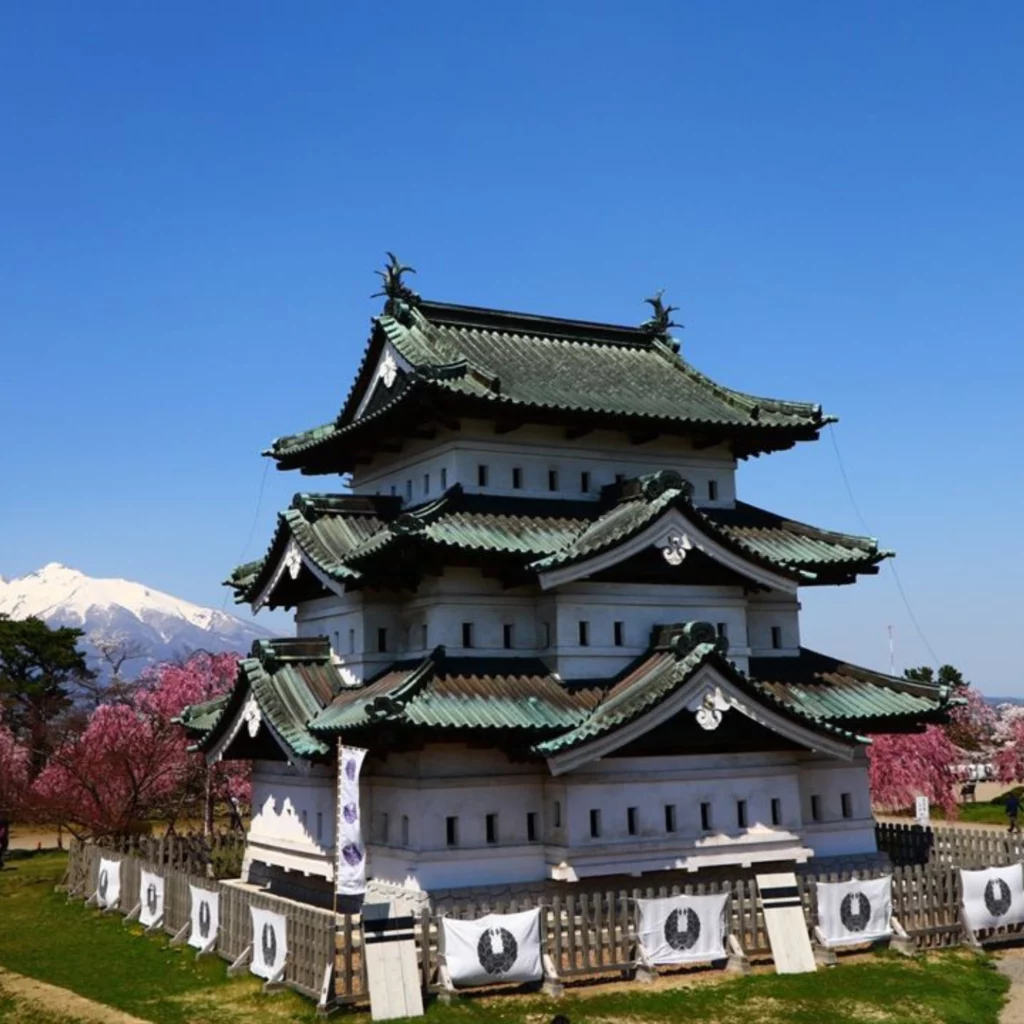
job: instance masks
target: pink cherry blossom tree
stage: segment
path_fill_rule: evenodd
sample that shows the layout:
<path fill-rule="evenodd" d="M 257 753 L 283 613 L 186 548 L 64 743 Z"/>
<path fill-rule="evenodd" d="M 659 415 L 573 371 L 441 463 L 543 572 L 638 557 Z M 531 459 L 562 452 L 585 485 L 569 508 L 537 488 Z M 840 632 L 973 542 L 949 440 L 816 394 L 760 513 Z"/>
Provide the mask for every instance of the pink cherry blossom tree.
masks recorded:
<path fill-rule="evenodd" d="M 0 710 L 0 816 L 5 812 L 11 816 L 17 816 L 22 810 L 29 783 L 29 776 L 31 760 L 28 748 L 19 742 L 10 728 L 5 724 Z"/>
<path fill-rule="evenodd" d="M 958 780 L 956 768 L 964 756 L 942 727 L 929 725 L 923 733 L 874 735 L 868 749 L 870 782 L 873 804 L 880 810 L 895 811 L 911 805 L 917 795 L 926 796 L 949 816 L 954 818 L 958 810 Z"/>
<path fill-rule="evenodd" d="M 248 767 L 207 767 L 201 755 L 189 751 L 185 733 L 173 720 L 186 706 L 212 699 L 227 691 L 234 681 L 237 662 L 235 655 L 197 653 L 181 664 L 164 664 L 146 673 L 134 691 L 120 703 L 99 705 L 90 715 L 84 730 L 65 739 L 54 751 L 31 789 L 41 815 L 66 826 L 77 835 L 121 834 L 137 830 L 156 817 L 172 826 L 184 813 L 194 812 L 208 790 L 212 799 L 226 800 L 237 810 L 248 798 Z"/>

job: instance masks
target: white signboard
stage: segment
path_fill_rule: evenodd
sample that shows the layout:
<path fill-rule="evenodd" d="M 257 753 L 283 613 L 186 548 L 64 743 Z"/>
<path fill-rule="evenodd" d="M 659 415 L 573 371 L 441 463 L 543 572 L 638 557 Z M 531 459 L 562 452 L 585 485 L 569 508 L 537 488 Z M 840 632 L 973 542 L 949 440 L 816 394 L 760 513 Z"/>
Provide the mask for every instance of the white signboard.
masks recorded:
<path fill-rule="evenodd" d="M 143 869 L 140 874 L 140 890 L 139 899 L 140 905 L 139 922 L 145 927 L 151 927 L 161 922 L 164 916 L 165 885 L 164 878 L 156 874 Z"/>
<path fill-rule="evenodd" d="M 637 935 L 646 962 L 655 965 L 718 960 L 726 957 L 725 940 L 725 909 L 728 896 L 724 894 L 693 896 L 684 895 L 655 899 L 637 899 L 638 917 Z"/>
<path fill-rule="evenodd" d="M 366 875 L 365 848 L 363 842 L 359 793 L 359 781 L 362 764 L 366 753 L 363 749 L 339 745 L 338 768 L 337 849 L 336 894 L 349 896 L 363 894 L 366 890 Z"/>
<path fill-rule="evenodd" d="M 968 926 L 974 931 L 1024 923 L 1024 872 L 1020 863 L 1005 867 L 993 867 L 981 870 L 960 870 L 963 906 Z"/>
<path fill-rule="evenodd" d="M 490 914 L 475 920 L 442 919 L 445 962 L 452 982 L 456 987 L 508 982 L 522 983 L 541 980 L 543 973 L 540 939 L 540 909 L 512 914 Z"/>
<path fill-rule="evenodd" d="M 252 945 L 251 972 L 268 980 L 276 979 L 283 972 L 287 955 L 287 921 L 284 915 L 250 906 L 252 921 Z"/>
<path fill-rule="evenodd" d="M 928 827 L 930 819 L 929 797 L 925 796 L 917 796 L 915 802 L 915 817 L 917 824 Z"/>
<path fill-rule="evenodd" d="M 892 901 L 891 896 L 891 876 L 874 879 L 830 883 L 816 882 L 818 917 L 818 926 L 829 948 L 880 940 L 891 936 Z"/>
<path fill-rule="evenodd" d="M 216 937 L 219 929 L 219 893 L 211 890 L 190 885 L 190 911 L 191 925 L 188 945 L 198 949 L 206 949 Z"/>
<path fill-rule="evenodd" d="M 120 871 L 122 866 L 120 861 L 101 858 L 99 867 L 97 887 L 97 905 L 103 909 L 117 907 L 120 901 L 121 887 Z"/>

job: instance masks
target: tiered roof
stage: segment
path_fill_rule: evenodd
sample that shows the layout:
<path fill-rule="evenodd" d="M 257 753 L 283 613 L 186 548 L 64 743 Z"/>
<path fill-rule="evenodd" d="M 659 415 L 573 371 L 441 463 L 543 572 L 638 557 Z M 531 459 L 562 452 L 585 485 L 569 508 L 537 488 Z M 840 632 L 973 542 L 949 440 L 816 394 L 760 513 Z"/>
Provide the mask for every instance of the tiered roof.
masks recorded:
<path fill-rule="evenodd" d="M 398 443 L 428 424 L 450 424 L 462 417 L 497 420 L 508 429 L 527 423 L 554 424 L 579 432 L 599 428 L 622 429 L 641 440 L 663 434 L 686 435 L 702 446 L 726 443 L 738 458 L 788 448 L 799 441 L 816 439 L 821 428 L 831 420 L 818 405 L 758 397 L 717 384 L 684 361 L 670 337 L 647 324 L 636 328 L 427 301 L 409 294 L 389 302 L 385 312 L 374 319 L 370 339 L 354 385 L 339 415 L 328 424 L 275 440 L 267 452 L 280 467 L 314 474 L 348 472 L 385 445 Z M 393 360 L 388 372 L 380 373 L 383 358 Z"/>
<path fill-rule="evenodd" d="M 741 674 L 727 658 L 725 644 L 709 623 L 689 623 L 655 629 L 650 649 L 614 678 L 568 685 L 537 658 L 450 658 L 442 647 L 419 661 L 400 660 L 363 685 L 351 685 L 333 660 L 327 640 L 257 641 L 250 657 L 241 663 L 236 688 L 219 706 L 190 709 L 181 719 L 206 751 L 228 740 L 248 699 L 256 702 L 271 733 L 287 755 L 307 759 L 325 756 L 338 735 L 373 748 L 393 743 L 396 735 L 482 733 L 531 757 L 552 757 L 624 728 L 671 698 L 709 666 L 753 706 L 783 716 L 826 742 L 863 743 L 865 733 L 907 731 L 944 718 L 952 699 L 947 688 L 899 679 L 852 666 L 802 648 L 798 656 L 752 659 L 750 675 Z"/>
<path fill-rule="evenodd" d="M 665 471 L 607 488 L 599 502 L 514 498 L 466 494 L 458 484 L 437 500 L 403 512 L 396 497 L 298 494 L 283 514 L 265 558 L 239 567 L 228 581 L 239 601 L 289 605 L 323 586 L 338 588 L 393 581 L 397 572 L 420 572 L 433 562 L 478 558 L 520 582 L 541 578 L 546 572 L 579 563 L 624 544 L 672 512 L 742 560 L 802 585 L 850 583 L 858 574 L 875 573 L 879 562 L 890 556 L 874 539 L 818 529 L 740 502 L 733 508 L 699 507 L 693 504 L 690 486 L 676 473 Z M 279 570 L 292 544 L 302 553 L 309 575 L 297 584 Z"/>

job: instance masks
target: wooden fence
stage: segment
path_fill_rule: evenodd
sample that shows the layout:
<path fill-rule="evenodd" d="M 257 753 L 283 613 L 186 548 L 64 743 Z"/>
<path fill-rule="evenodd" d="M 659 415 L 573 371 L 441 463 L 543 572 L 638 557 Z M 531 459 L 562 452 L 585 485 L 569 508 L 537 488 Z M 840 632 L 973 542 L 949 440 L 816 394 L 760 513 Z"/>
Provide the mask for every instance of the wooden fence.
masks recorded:
<path fill-rule="evenodd" d="M 1024 861 L 1024 835 L 995 828 L 928 827 L 912 824 L 884 822 L 876 824 L 876 837 L 878 849 L 886 853 L 894 865 L 926 865 L 941 864 L 972 869 L 994 866 L 1003 866 Z"/>
<path fill-rule="evenodd" d="M 440 898 L 432 910 L 419 910 L 414 931 L 423 990 L 440 990 L 438 941 L 442 916 L 470 919 L 489 913 L 508 913 L 541 907 L 542 946 L 563 979 L 616 977 L 632 970 L 637 960 L 636 898 L 727 893 L 727 924 L 730 931 L 753 960 L 772 956 L 755 881 L 749 874 L 636 886 L 503 895 Z M 337 914 L 274 896 L 237 882 L 216 882 L 150 862 L 166 879 L 165 931 L 173 934 L 189 919 L 189 884 L 215 888 L 220 892 L 221 924 L 218 951 L 223 958 L 234 961 L 251 941 L 250 906 L 272 910 L 287 917 L 289 957 L 285 975 L 288 986 L 317 999 L 328 963 L 335 966 L 333 1002 L 349 1004 L 369 1001 L 359 915 Z M 960 866 L 972 868 L 1015 862 L 1014 847 L 999 848 L 999 835 L 972 844 L 970 832 L 964 838 L 941 835 L 904 837 L 903 831 L 917 826 L 885 826 L 893 843 L 915 852 L 925 844 L 933 856 L 929 863 L 898 863 L 889 869 L 880 864 L 828 873 L 812 866 L 797 870 L 797 886 L 809 927 L 817 921 L 816 883 L 892 875 L 893 914 L 920 949 L 956 946 L 965 940 L 960 917 Z M 111 851 L 74 844 L 69 871 L 69 886 L 86 895 L 95 891 L 100 856 L 111 856 Z M 122 853 L 122 913 L 137 903 L 140 872 L 148 863 Z M 992 933 L 994 939 L 1018 937 L 1020 929 Z"/>
<path fill-rule="evenodd" d="M 233 874 L 237 875 L 245 845 L 245 832 L 218 832 L 206 837 L 201 833 L 189 832 L 181 835 L 174 834 L 161 836 L 143 835 L 127 835 L 103 838 L 98 845 L 108 850 L 137 857 L 155 864 L 196 875 L 218 877 L 217 867 L 222 861 L 236 866 Z"/>

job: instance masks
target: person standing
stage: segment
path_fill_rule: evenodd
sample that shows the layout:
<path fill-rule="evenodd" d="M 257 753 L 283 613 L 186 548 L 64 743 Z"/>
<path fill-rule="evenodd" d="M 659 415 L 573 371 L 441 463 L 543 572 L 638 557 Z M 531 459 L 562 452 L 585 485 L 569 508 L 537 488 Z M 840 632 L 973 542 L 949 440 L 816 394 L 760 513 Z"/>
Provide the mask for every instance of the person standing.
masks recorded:
<path fill-rule="evenodd" d="M 9 845 L 10 826 L 6 812 L 0 812 L 0 870 L 2 870 Z"/>
<path fill-rule="evenodd" d="M 1016 792 L 1011 791 L 1005 803 L 1005 810 L 1009 820 L 1009 833 L 1020 832 L 1020 828 L 1018 822 L 1018 817 L 1020 810 L 1020 800 Z"/>

